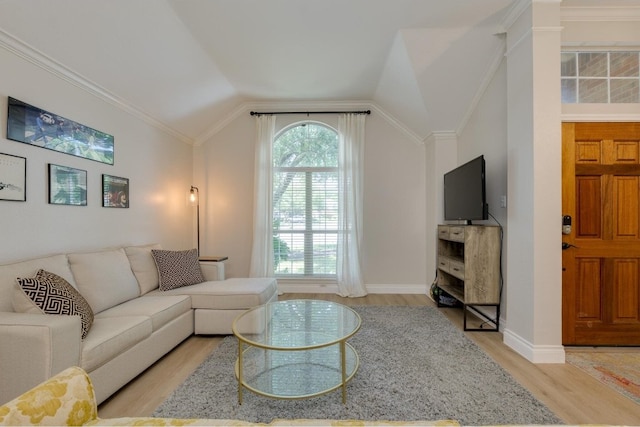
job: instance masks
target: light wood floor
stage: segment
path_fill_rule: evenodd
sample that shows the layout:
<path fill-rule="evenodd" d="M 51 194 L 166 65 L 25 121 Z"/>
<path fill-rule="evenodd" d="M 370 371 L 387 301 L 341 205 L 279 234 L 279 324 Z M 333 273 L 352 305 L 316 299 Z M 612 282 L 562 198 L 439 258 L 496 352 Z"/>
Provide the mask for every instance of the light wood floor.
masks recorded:
<path fill-rule="evenodd" d="M 466 332 L 480 347 L 567 424 L 588 424 L 640 425 L 640 406 L 570 364 L 532 364 L 502 343 L 502 334 L 495 332 Z M 197 368 L 221 341 L 222 337 L 210 336 L 192 336 L 98 407 L 101 418 L 131 416 L 149 416 L 186 377 Z M 375 294 L 360 298 L 349 299 L 329 294 L 287 294 L 280 296 L 280 300 L 304 298 L 331 300 L 347 305 L 401 305 L 422 306 L 435 304 L 425 295 L 383 295 Z M 462 313 L 461 309 L 441 308 L 442 312 L 456 325 L 462 329 Z"/>

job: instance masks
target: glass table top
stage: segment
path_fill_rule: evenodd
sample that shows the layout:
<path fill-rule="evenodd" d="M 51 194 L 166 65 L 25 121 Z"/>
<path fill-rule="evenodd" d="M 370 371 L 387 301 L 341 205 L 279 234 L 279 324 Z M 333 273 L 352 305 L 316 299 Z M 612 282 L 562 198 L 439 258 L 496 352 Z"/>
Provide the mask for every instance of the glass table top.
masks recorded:
<path fill-rule="evenodd" d="M 308 300 L 291 300 L 287 301 L 279 301 L 256 307 L 240 315 L 234 322 L 232 328 L 234 334 L 241 340 L 255 347 L 280 350 L 294 349 L 298 350 L 322 347 L 343 341 L 355 334 L 360 328 L 361 320 L 358 314 L 350 308 L 340 304 L 328 301 Z"/>

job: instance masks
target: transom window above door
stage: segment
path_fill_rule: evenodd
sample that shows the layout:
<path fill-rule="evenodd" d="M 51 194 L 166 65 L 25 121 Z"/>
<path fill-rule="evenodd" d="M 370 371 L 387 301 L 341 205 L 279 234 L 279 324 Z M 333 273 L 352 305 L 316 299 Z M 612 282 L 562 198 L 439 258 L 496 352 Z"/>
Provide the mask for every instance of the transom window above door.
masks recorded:
<path fill-rule="evenodd" d="M 274 271 L 277 276 L 292 277 L 335 278 L 337 267 L 336 260 L 338 229 L 338 216 L 339 142 L 337 132 L 328 126 L 315 122 L 306 122 L 294 125 L 282 131 L 275 139 L 273 145 L 273 217 Z"/>
<path fill-rule="evenodd" d="M 562 103 L 640 103 L 640 52 L 634 51 L 593 51 L 591 52 L 563 52 L 561 58 L 561 73 Z"/>

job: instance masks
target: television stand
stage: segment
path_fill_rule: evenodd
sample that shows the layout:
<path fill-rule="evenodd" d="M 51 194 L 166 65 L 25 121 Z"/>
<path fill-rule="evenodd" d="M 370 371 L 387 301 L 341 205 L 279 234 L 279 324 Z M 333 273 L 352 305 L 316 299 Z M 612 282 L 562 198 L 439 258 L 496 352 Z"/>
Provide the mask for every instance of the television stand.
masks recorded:
<path fill-rule="evenodd" d="M 438 225 L 437 268 L 437 286 L 461 303 L 464 311 L 464 330 L 489 331 L 499 331 L 501 285 L 500 261 L 501 247 L 500 226 L 472 225 Z M 471 311 L 495 326 L 491 329 L 479 328 L 470 329 L 467 325 L 467 311 Z M 495 317 L 491 317 L 478 307 L 488 307 L 495 308 Z"/>

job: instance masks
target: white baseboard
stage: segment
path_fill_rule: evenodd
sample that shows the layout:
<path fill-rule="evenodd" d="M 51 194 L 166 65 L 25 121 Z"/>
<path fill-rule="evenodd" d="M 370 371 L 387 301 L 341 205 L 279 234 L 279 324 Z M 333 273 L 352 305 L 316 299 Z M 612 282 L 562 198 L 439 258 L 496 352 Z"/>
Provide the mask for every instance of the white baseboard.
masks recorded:
<path fill-rule="evenodd" d="M 533 363 L 565 363 L 565 353 L 563 345 L 534 345 L 513 332 L 507 328 L 503 333 L 503 340 L 504 344 L 511 348 L 526 359 Z"/>
<path fill-rule="evenodd" d="M 338 294 L 338 289 L 336 283 L 295 283 L 280 281 L 278 281 L 278 290 L 282 293 L 329 293 Z"/>
<path fill-rule="evenodd" d="M 367 284 L 366 287 L 368 292 L 374 294 L 428 294 L 428 288 L 426 284 L 398 284 L 394 285 L 374 284 Z"/>
<path fill-rule="evenodd" d="M 278 281 L 278 287 L 279 291 L 285 293 L 338 293 L 338 288 L 336 283 L 297 283 L 282 281 Z M 427 294 L 427 284 L 397 284 L 391 285 L 373 284 L 371 285 L 366 285 L 367 292 L 373 294 Z"/>

